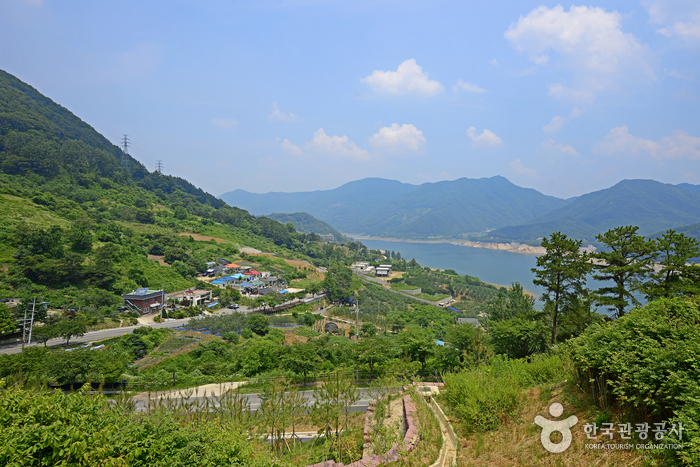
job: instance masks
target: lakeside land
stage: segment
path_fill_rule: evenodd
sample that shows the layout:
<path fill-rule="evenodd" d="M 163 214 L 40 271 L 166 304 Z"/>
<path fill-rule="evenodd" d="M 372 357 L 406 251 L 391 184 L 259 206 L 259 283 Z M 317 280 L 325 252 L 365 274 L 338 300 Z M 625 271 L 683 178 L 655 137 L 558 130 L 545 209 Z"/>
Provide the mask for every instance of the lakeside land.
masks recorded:
<path fill-rule="evenodd" d="M 370 240 L 387 241 L 405 243 L 420 243 L 431 244 L 448 243 L 461 246 L 473 248 L 481 248 L 504 251 L 535 256 L 541 255 L 545 253 L 546 249 L 539 246 L 535 246 L 513 242 L 507 243 L 498 243 L 471 241 L 460 242 L 444 240 L 416 240 L 388 237 L 379 237 L 363 235 L 347 234 L 345 235 L 356 240 Z"/>

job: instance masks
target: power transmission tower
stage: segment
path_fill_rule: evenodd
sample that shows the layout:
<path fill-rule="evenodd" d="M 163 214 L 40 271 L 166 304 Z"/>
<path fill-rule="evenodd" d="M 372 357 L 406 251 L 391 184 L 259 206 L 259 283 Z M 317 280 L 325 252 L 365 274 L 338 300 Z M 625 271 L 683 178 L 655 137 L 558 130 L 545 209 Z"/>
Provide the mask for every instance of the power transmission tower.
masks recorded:
<path fill-rule="evenodd" d="M 157 160 L 156 165 L 156 172 L 162 175 L 163 166 L 162 161 L 163 160 Z"/>
<path fill-rule="evenodd" d="M 130 169 L 129 154 L 129 148 L 130 142 L 128 136 L 128 134 L 124 134 L 122 140 L 122 150 L 123 152 L 121 162 L 122 167 L 128 170 Z"/>

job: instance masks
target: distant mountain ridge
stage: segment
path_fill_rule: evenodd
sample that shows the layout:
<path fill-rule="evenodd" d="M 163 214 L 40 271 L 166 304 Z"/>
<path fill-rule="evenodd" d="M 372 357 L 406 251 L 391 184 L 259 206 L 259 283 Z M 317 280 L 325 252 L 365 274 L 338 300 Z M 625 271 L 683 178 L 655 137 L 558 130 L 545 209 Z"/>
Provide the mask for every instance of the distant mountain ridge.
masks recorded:
<path fill-rule="evenodd" d="M 462 178 L 457 180 L 423 184 L 419 186 L 377 178 L 369 178 L 348 183 L 336 189 L 301 193 L 270 193 L 258 195 L 240 190 L 222 194 L 220 199 L 259 215 L 269 212 L 306 212 L 331 225 L 342 232 L 379 236 L 410 238 L 449 237 L 459 236 L 466 232 L 477 232 L 509 225 L 527 222 L 544 213 L 565 205 L 567 201 L 544 195 L 534 190 L 516 186 L 503 177 L 498 176 L 489 178 L 475 179 Z"/>
<path fill-rule="evenodd" d="M 343 232 L 373 236 L 412 239 L 443 238 L 447 239 L 476 238 L 486 241 L 538 244 L 542 238 L 559 230 L 571 237 L 594 243 L 596 234 L 621 225 L 638 225 L 643 235 L 686 226 L 691 233 L 695 224 L 700 223 L 700 185 L 683 184 L 672 185 L 650 180 L 624 180 L 611 187 L 565 200 L 545 195 L 534 190 L 516 186 L 503 177 L 497 177 L 459 180 L 413 185 L 377 178 L 364 179 L 348 183 L 336 189 L 311 192 L 254 194 L 239 190 L 219 196 L 226 202 L 258 214 L 269 212 L 307 212 Z"/>
<path fill-rule="evenodd" d="M 623 225 L 638 225 L 640 234 L 647 235 L 679 226 L 685 226 L 700 222 L 700 191 L 684 185 L 676 186 L 651 180 L 623 180 L 612 187 L 580 196 L 565 206 L 539 216 L 531 223 L 497 229 L 489 234 L 495 239 L 508 239 L 531 243 L 535 243 L 537 239 L 559 230 L 571 236 L 591 242 L 595 242 L 595 234 L 603 232 L 611 228 Z"/>

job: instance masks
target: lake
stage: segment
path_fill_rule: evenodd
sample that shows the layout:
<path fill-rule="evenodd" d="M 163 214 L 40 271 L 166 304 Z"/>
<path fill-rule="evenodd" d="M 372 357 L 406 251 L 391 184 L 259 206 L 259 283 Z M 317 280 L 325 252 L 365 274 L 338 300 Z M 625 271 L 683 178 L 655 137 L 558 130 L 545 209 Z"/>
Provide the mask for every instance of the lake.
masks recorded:
<path fill-rule="evenodd" d="M 401 253 L 401 257 L 409 261 L 414 257 L 420 265 L 440 269 L 452 269 L 461 275 L 468 275 L 477 277 L 483 282 L 510 287 L 513 282 L 519 282 L 526 291 L 540 297 L 544 289 L 533 284 L 534 273 L 530 270 L 536 266 L 536 257 L 516 253 L 488 249 L 465 247 L 447 243 L 413 243 L 377 240 L 359 240 L 370 249 L 391 250 Z M 601 287 L 604 282 L 595 280 L 589 277 L 586 285 L 593 290 Z M 610 315 L 609 310 L 602 308 L 598 308 L 598 313 Z M 538 298 L 535 308 L 541 309 L 543 304 Z M 635 292 L 634 296 L 644 304 L 643 297 Z"/>
<path fill-rule="evenodd" d="M 477 276 L 483 282 L 494 284 L 509 286 L 514 282 L 519 282 L 525 290 L 539 296 L 544 290 L 533 284 L 534 275 L 530 269 L 536 267 L 536 257 L 511 252 L 486 249 L 465 247 L 447 243 L 412 243 L 377 240 L 360 240 L 363 244 L 372 249 L 400 251 L 402 257 L 408 261 L 414 258 L 420 265 L 441 269 L 452 269 L 461 275 Z"/>

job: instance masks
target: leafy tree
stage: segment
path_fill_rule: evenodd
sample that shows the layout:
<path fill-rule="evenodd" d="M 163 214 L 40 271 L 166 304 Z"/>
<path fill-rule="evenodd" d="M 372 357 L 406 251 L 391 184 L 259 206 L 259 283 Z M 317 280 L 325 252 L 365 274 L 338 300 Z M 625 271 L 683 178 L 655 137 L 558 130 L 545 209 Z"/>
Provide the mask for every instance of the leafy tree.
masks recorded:
<path fill-rule="evenodd" d="M 94 255 L 94 262 L 89 271 L 90 282 L 103 289 L 111 289 L 120 275 L 115 266 L 116 261 L 118 256 L 120 247 L 112 243 L 108 243 L 96 248 Z"/>
<path fill-rule="evenodd" d="M 551 304 L 552 331 L 551 338 L 551 344 L 556 343 L 558 318 L 563 304 L 572 301 L 574 297 L 579 296 L 583 293 L 585 286 L 585 278 L 590 269 L 587 254 L 579 252 L 583 241 L 571 239 L 560 232 L 553 232 L 549 238 L 545 237 L 540 244 L 546 249 L 546 253 L 536 258 L 537 267 L 532 270 L 536 277 L 532 282 L 546 289 L 542 296 L 544 301 Z"/>
<path fill-rule="evenodd" d="M 165 251 L 163 260 L 167 263 L 172 265 L 176 261 L 181 261 L 183 262 L 187 260 L 188 256 L 186 251 L 181 248 L 177 247 L 175 248 L 171 248 Z"/>
<path fill-rule="evenodd" d="M 14 331 L 17 327 L 12 310 L 4 303 L 0 303 L 0 333 L 10 333 Z"/>
<path fill-rule="evenodd" d="M 228 332 L 224 334 L 223 333 L 222 338 L 226 341 L 233 344 L 237 344 L 239 342 L 240 338 L 240 337 L 237 333 L 233 332 Z"/>
<path fill-rule="evenodd" d="M 66 340 L 66 346 L 69 345 L 69 340 L 74 337 L 82 337 L 87 330 L 87 320 L 82 317 L 77 317 L 73 319 L 64 319 L 58 322 L 58 335 Z"/>
<path fill-rule="evenodd" d="M 361 327 L 361 330 L 364 335 L 369 336 L 371 337 L 376 335 L 378 331 L 376 327 L 371 323 L 363 323 Z"/>
<path fill-rule="evenodd" d="M 42 343 L 46 346 L 47 341 L 54 338 L 59 337 L 59 330 L 57 326 L 50 324 L 39 326 L 34 326 L 32 330 L 32 340 L 37 342 Z"/>
<path fill-rule="evenodd" d="M 426 330 L 410 329 L 401 334 L 399 337 L 399 344 L 404 354 L 412 359 L 421 363 L 421 373 L 424 373 L 427 358 L 433 355 L 435 351 L 436 344 L 430 334 Z"/>
<path fill-rule="evenodd" d="M 267 339 L 255 339 L 249 346 L 243 355 L 242 362 L 242 370 L 244 375 L 249 376 L 253 376 L 268 371 L 279 368 L 279 354 L 282 346 Z"/>
<path fill-rule="evenodd" d="M 175 206 L 173 213 L 174 217 L 177 219 L 182 220 L 186 219 L 188 215 L 187 210 L 187 209 L 182 206 Z"/>
<path fill-rule="evenodd" d="M 457 350 L 459 354 L 458 361 L 464 365 L 470 361 L 479 361 L 483 359 L 486 353 L 485 338 L 484 331 L 471 324 L 462 324 L 450 327 L 447 332 L 446 341 L 453 348 Z"/>
<path fill-rule="evenodd" d="M 405 328 L 406 323 L 404 319 L 399 318 L 395 318 L 392 323 L 391 327 L 393 332 L 396 333 L 400 332 L 401 330 Z"/>
<path fill-rule="evenodd" d="M 699 290 L 698 281 L 700 277 L 700 267 L 696 264 L 690 264 L 691 259 L 700 256 L 700 244 L 695 238 L 689 237 L 682 233 L 678 233 L 674 230 L 670 230 L 655 240 L 655 251 L 654 260 L 662 267 L 658 270 L 650 272 L 650 280 L 643 284 L 643 290 L 648 301 L 652 301 L 661 298 L 669 298 L 674 296 L 690 294 L 697 294 Z"/>
<path fill-rule="evenodd" d="M 313 372 L 321 365 L 322 361 L 317 353 L 314 344 L 306 342 L 292 345 L 290 349 L 281 356 L 281 365 L 283 369 L 289 370 L 297 374 L 303 375 L 303 384 L 306 386 L 307 374 Z"/>
<path fill-rule="evenodd" d="M 248 317 L 247 327 L 253 332 L 258 335 L 262 336 L 266 335 L 269 331 L 269 319 L 263 315 L 255 313 Z"/>
<path fill-rule="evenodd" d="M 500 321 L 512 318 L 519 315 L 531 315 L 534 311 L 535 298 L 525 292 L 520 283 L 516 281 L 512 285 L 510 289 L 506 292 L 503 288 L 499 289 L 496 295 L 489 303 L 489 316 L 492 321 Z"/>
<path fill-rule="evenodd" d="M 373 372 L 376 365 L 381 365 L 393 358 L 394 349 L 391 341 L 384 338 L 366 338 L 353 347 L 356 359 L 359 364 L 363 364 L 368 366 L 370 370 L 370 383 L 373 378 Z"/>
<path fill-rule="evenodd" d="M 596 239 L 608 247 L 610 251 L 602 251 L 594 253 L 592 257 L 597 260 L 594 264 L 594 269 L 599 273 L 592 276 L 597 280 L 614 282 L 614 286 L 606 286 L 599 288 L 596 292 L 599 303 L 615 311 L 617 317 L 623 316 L 630 299 L 634 304 L 638 304 L 632 293 L 641 279 L 649 273 L 653 257 L 654 243 L 637 234 L 638 226 L 624 226 L 611 229 L 604 233 L 596 235 Z"/>
<path fill-rule="evenodd" d="M 82 221 L 76 221 L 72 226 L 68 233 L 68 239 L 71 245 L 72 250 L 78 253 L 86 253 L 91 251 L 93 242 L 93 237 L 89 229 L 88 220 L 84 220 Z"/>
<path fill-rule="evenodd" d="M 547 347 L 548 335 L 548 329 L 542 322 L 536 321 L 531 321 L 517 317 L 511 319 L 492 323 L 489 329 L 490 333 L 491 342 L 496 353 L 500 354 L 504 354 L 513 359 L 524 358 L 536 353 L 540 353 L 545 351 Z"/>
<path fill-rule="evenodd" d="M 323 289 L 322 283 L 318 282 L 311 282 L 307 288 L 306 289 L 307 292 L 312 294 L 312 296 L 314 296 Z"/>

